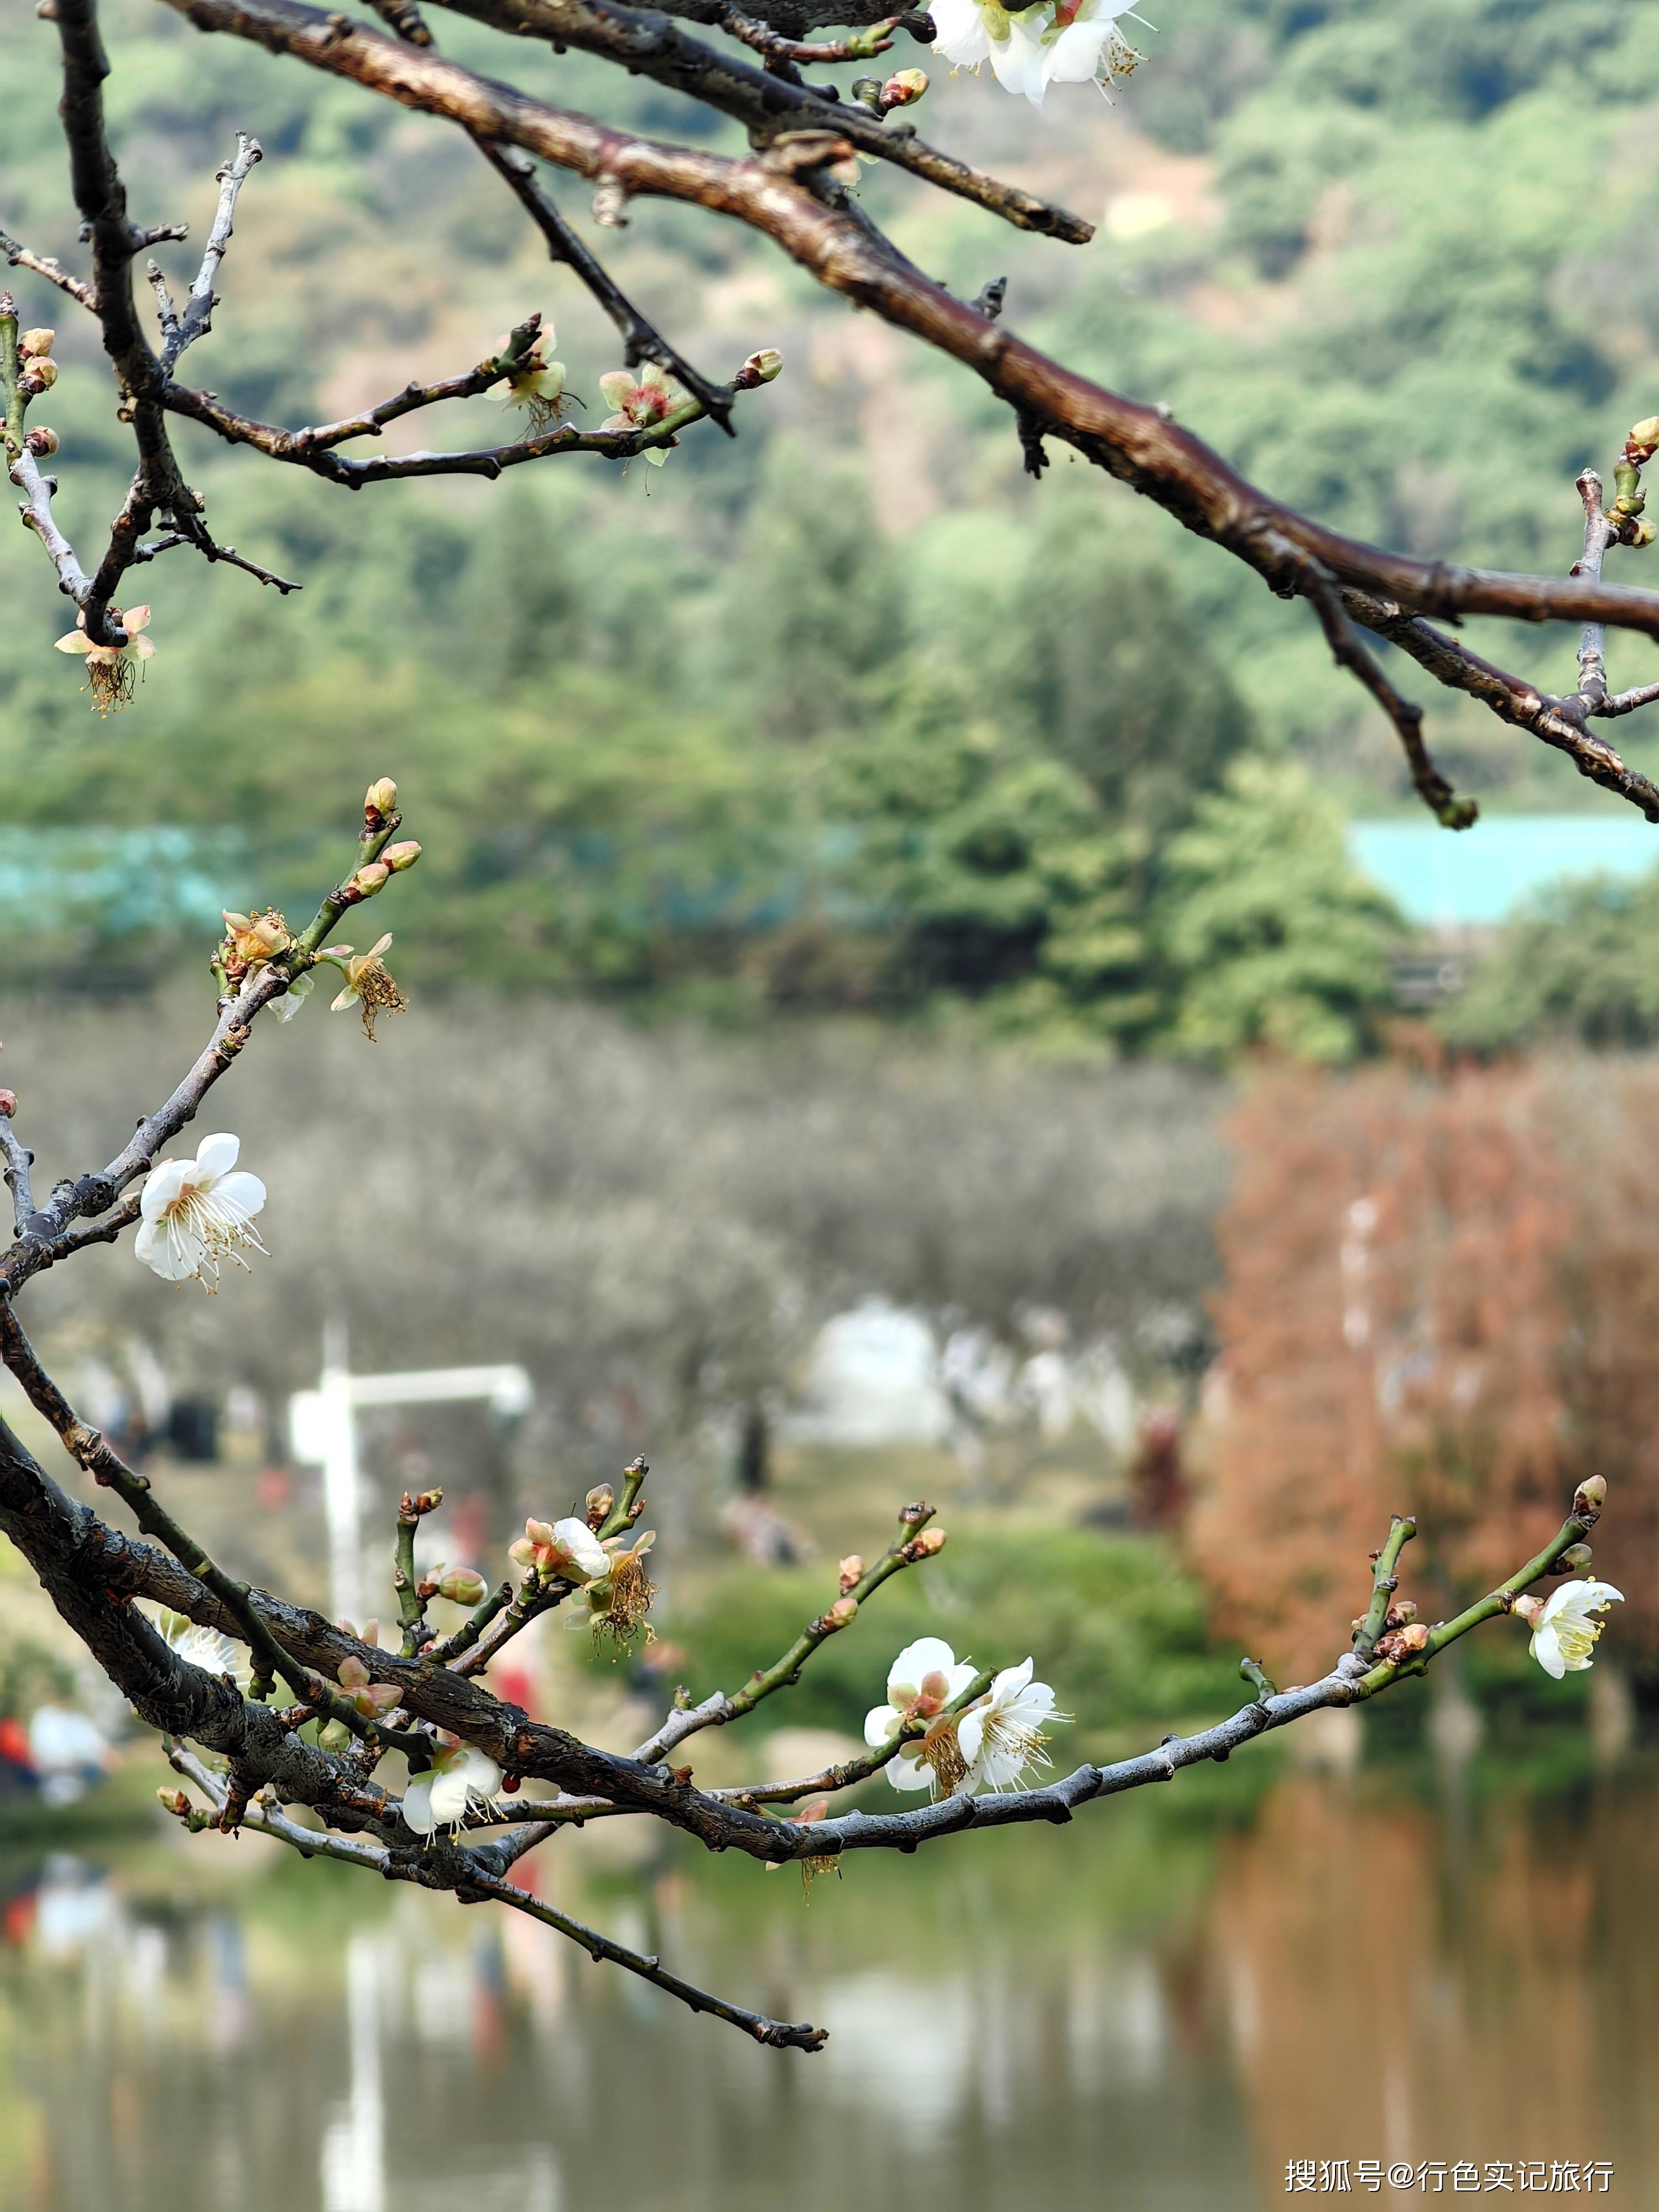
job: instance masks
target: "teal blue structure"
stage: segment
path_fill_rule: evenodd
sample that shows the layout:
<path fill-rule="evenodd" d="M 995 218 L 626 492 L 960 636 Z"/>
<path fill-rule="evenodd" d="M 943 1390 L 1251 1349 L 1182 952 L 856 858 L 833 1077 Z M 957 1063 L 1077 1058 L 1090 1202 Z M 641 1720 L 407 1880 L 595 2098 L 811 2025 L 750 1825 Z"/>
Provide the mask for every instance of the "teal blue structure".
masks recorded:
<path fill-rule="evenodd" d="M 1431 821 L 1360 819 L 1349 823 L 1347 834 L 1350 854 L 1358 869 L 1395 902 L 1408 921 L 1428 929 L 1492 928 L 1511 920 L 1543 887 L 1565 878 L 1598 876 L 1633 882 L 1659 866 L 1659 828 L 1632 811 L 1603 815 L 1482 816 L 1468 832 L 1450 833 Z"/>

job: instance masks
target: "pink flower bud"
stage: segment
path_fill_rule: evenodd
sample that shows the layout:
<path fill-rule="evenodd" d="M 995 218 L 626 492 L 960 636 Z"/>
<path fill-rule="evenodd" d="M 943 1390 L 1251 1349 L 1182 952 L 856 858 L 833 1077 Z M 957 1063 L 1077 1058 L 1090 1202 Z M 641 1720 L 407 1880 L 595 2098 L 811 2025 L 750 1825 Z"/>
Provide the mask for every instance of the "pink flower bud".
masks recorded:
<path fill-rule="evenodd" d="M 181 1790 L 162 1786 L 157 1788 L 155 1794 L 158 1802 L 170 1814 L 181 1817 L 186 1815 L 190 1809 L 190 1801 Z"/>
<path fill-rule="evenodd" d="M 381 862 L 372 862 L 359 869 L 352 879 L 354 886 L 362 896 L 371 896 L 379 891 L 389 879 L 391 869 Z"/>
<path fill-rule="evenodd" d="M 836 1600 L 823 1616 L 821 1624 L 825 1632 L 835 1632 L 849 1625 L 858 1611 L 859 1600 L 850 1595 L 843 1595 Z"/>
<path fill-rule="evenodd" d="M 9 1117 L 15 1115 L 18 1109 L 18 1101 L 16 1094 L 9 1089 L 0 1089 L 0 1115 Z"/>
<path fill-rule="evenodd" d="M 928 89 L 929 80 L 926 73 L 919 69 L 908 69 L 895 72 L 881 88 L 880 103 L 884 111 L 911 104 L 919 100 Z"/>
<path fill-rule="evenodd" d="M 934 1555 L 943 1549 L 946 1541 L 945 1531 L 937 1528 L 929 1528 L 921 1531 L 912 1541 L 908 1549 L 914 1559 L 921 1559 Z"/>
<path fill-rule="evenodd" d="M 842 1595 L 849 1592 L 862 1577 L 865 1571 L 865 1563 L 861 1556 L 853 1553 L 842 1559 L 838 1564 L 839 1584 Z"/>
<path fill-rule="evenodd" d="M 445 1572 L 437 1585 L 437 1594 L 452 1602 L 475 1607 L 484 1598 L 487 1585 L 482 1575 L 471 1569 L 456 1568 Z"/>

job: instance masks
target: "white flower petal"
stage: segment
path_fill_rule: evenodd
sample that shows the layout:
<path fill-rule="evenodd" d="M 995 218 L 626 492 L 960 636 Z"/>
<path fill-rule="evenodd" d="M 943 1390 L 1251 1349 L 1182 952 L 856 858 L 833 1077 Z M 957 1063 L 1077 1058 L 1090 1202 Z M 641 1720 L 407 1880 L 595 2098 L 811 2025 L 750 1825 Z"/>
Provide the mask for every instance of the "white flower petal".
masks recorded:
<path fill-rule="evenodd" d="M 406 1825 L 416 1834 L 428 1836 L 434 1833 L 438 1825 L 432 1802 L 434 1776 L 427 1771 L 411 1779 L 405 1790 L 402 1802 L 402 1815 Z"/>
<path fill-rule="evenodd" d="M 1531 1639 L 1530 1653 L 1547 1674 L 1557 1680 L 1563 1679 L 1566 1671 L 1566 1662 L 1553 1626 L 1541 1623 Z"/>
<path fill-rule="evenodd" d="M 193 1178 L 194 1164 L 187 1161 L 170 1161 L 153 1170 L 146 1179 L 141 1196 L 141 1215 L 147 1221 L 156 1220 L 179 1197 L 187 1180 Z"/>
<path fill-rule="evenodd" d="M 930 1788 L 933 1778 L 932 1767 L 902 1751 L 888 1762 L 885 1771 L 887 1779 L 894 1788 L 903 1790 L 913 1790 Z"/>
<path fill-rule="evenodd" d="M 864 1729 L 864 1741 L 868 1747 L 877 1750 L 890 1742 L 899 1727 L 902 1716 L 891 1704 L 886 1704 L 872 1709 L 866 1716 Z"/>
<path fill-rule="evenodd" d="M 240 1139 L 230 1133 L 220 1133 L 204 1137 L 198 1145 L 196 1158 L 196 1175 L 192 1179 L 203 1188 L 234 1168 L 240 1152 Z"/>
<path fill-rule="evenodd" d="M 250 1220 L 261 1211 L 266 1201 L 266 1188 L 260 1178 L 246 1170 L 237 1170 L 219 1178 L 213 1187 L 213 1198 L 216 1205 L 242 1221 Z"/>
<path fill-rule="evenodd" d="M 924 1637 L 906 1646 L 898 1655 L 890 1670 L 887 1681 L 890 1702 L 908 1705 L 918 1693 L 920 1684 L 927 1674 L 936 1671 L 949 1676 L 957 1668 L 952 1648 L 939 1637 Z M 970 1667 L 967 1679 L 973 1679 Z"/>
<path fill-rule="evenodd" d="M 605 1573 L 611 1565 L 610 1557 L 586 1522 L 573 1516 L 554 1523 L 554 1541 L 582 1574 L 591 1580 Z"/>

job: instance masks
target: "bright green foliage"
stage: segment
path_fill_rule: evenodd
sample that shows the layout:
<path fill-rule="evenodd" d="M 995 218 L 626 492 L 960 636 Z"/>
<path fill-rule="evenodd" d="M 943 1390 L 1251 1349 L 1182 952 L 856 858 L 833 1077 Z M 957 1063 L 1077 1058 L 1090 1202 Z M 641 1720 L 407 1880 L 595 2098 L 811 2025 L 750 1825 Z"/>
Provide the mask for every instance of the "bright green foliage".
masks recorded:
<path fill-rule="evenodd" d="M 1541 896 L 1528 916 L 1513 926 L 1497 951 L 1478 968 L 1466 992 L 1443 1012 L 1438 1026 L 1453 1046 L 1484 1054 L 1553 1038 L 1579 1040 L 1598 1049 L 1635 1049 L 1659 1042 L 1659 878 L 1632 884 L 1602 878 L 1569 883 Z"/>
<path fill-rule="evenodd" d="M 1390 996 L 1388 950 L 1401 927 L 1388 901 L 1358 876 L 1346 857 L 1339 816 L 1298 767 L 1248 756 L 1234 765 L 1224 792 L 1202 803 L 1196 823 L 1174 842 L 1170 852 L 1168 951 L 1183 983 L 1174 1040 L 1185 1051 L 1224 1060 L 1258 1044 L 1320 1061 L 1347 1060 L 1364 1049 Z"/>

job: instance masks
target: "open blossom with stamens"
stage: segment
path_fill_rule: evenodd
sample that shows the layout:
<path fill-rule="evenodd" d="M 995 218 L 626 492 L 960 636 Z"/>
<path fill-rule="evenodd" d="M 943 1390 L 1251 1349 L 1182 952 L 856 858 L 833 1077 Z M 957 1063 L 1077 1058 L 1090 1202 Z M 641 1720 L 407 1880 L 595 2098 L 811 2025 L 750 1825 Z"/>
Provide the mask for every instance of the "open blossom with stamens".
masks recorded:
<path fill-rule="evenodd" d="M 607 1555 L 605 1571 L 587 1583 L 581 1594 L 582 1609 L 574 1612 L 566 1624 L 573 1629 L 592 1625 L 596 1642 L 607 1638 L 619 1650 L 642 1626 L 648 1642 L 654 1636 L 647 1617 L 657 1591 L 644 1562 L 655 1540 L 654 1530 L 641 1530 L 629 1545 L 622 1536 L 609 1538 L 602 1547 Z"/>
<path fill-rule="evenodd" d="M 136 1256 L 164 1279 L 175 1282 L 200 1278 L 210 1291 L 216 1287 L 221 1262 L 228 1256 L 246 1268 L 243 1249 L 266 1253 L 252 1222 L 265 1204 L 266 1188 L 257 1176 L 235 1168 L 240 1141 L 234 1135 L 222 1133 L 203 1138 L 193 1161 L 167 1161 L 150 1171 L 141 1194 L 141 1222 L 135 1242 Z"/>
<path fill-rule="evenodd" d="M 473 1809 L 486 1809 L 501 1789 L 503 1770 L 481 1749 L 440 1734 L 433 1769 L 410 1779 L 401 1803 L 404 1822 L 417 1835 L 430 1836 L 441 1827 L 459 1829 Z"/>
<path fill-rule="evenodd" d="M 925 1735 L 907 1741 L 884 1768 L 890 1784 L 900 1790 L 933 1789 L 935 1794 L 957 1794 L 969 1781 L 954 1721 L 939 1716 L 974 1680 L 975 1670 L 969 1662 L 957 1662 L 950 1645 L 939 1638 L 925 1637 L 906 1647 L 894 1662 L 887 1680 L 887 1702 L 866 1714 L 864 1741 L 873 1750 L 887 1745 L 905 1720 L 921 1720 L 929 1723 Z"/>
<path fill-rule="evenodd" d="M 265 911 L 243 915 L 222 909 L 228 945 L 234 957 L 246 969 L 252 969 L 265 963 L 289 949 L 291 943 L 283 916 L 273 908 Z"/>
<path fill-rule="evenodd" d="M 542 328 L 507 378 L 507 391 L 503 404 L 508 408 L 523 410 L 528 416 L 532 428 L 538 430 L 562 416 L 568 404 L 564 392 L 566 372 L 564 363 L 549 358 L 549 350 L 556 339 L 551 325 Z"/>
<path fill-rule="evenodd" d="M 934 50 L 957 66 L 978 70 L 988 60 L 999 82 L 1010 93 L 1023 93 L 1034 106 L 1041 106 L 1050 82 L 1096 82 L 1103 87 L 1135 68 L 1140 58 L 1119 29 L 1116 15 L 1104 0 L 1043 0 L 1041 5 L 1009 11 L 994 0 L 939 0 L 931 9 L 936 30 Z"/>
<path fill-rule="evenodd" d="M 987 1696 L 964 1713 L 958 1725 L 958 1743 L 969 1770 L 968 1790 L 985 1787 L 996 1791 L 1017 1786 L 1028 1767 L 1047 1765 L 1044 1725 L 1069 1719 L 1054 1710 L 1054 1692 L 1049 1685 L 1031 1680 L 1035 1662 L 1030 1657 L 1020 1666 L 998 1673 Z"/>
<path fill-rule="evenodd" d="M 572 1516 L 551 1524 L 532 1518 L 526 1520 L 526 1534 L 509 1547 L 509 1557 L 545 1581 L 561 1579 L 583 1584 L 607 1573 L 611 1565 L 610 1556 L 586 1522 Z"/>
<path fill-rule="evenodd" d="M 76 629 L 56 641 L 56 650 L 83 655 L 94 711 L 106 715 L 124 707 L 132 698 L 136 666 L 155 654 L 155 642 L 144 634 L 152 611 L 147 604 L 123 611 L 112 605 L 107 611 L 108 622 L 126 632 L 128 642 L 120 647 L 95 644 L 86 635 L 85 611 L 77 614 Z"/>
<path fill-rule="evenodd" d="M 672 410 L 678 397 L 672 380 L 657 363 L 647 364 L 637 381 L 629 370 L 610 372 L 599 378 L 599 387 L 613 412 L 599 427 L 604 431 L 635 432 L 656 428 Z M 645 458 L 652 465 L 661 466 L 666 459 L 666 447 L 659 445 L 646 448 Z"/>
<path fill-rule="evenodd" d="M 1560 1680 L 1567 1671 L 1583 1671 L 1593 1666 L 1593 1650 L 1605 1624 L 1591 1616 L 1604 1611 L 1611 1602 L 1623 1601 L 1623 1595 L 1609 1583 L 1595 1580 L 1576 1580 L 1559 1585 L 1546 1601 L 1526 1596 L 1516 1600 L 1514 1609 L 1533 1627 L 1529 1652 L 1549 1675 Z"/>
<path fill-rule="evenodd" d="M 344 1011 L 355 1004 L 358 1006 L 364 1032 L 371 1042 L 375 1041 L 375 1019 L 380 1012 L 394 1013 L 405 1010 L 407 1003 L 384 964 L 383 955 L 394 940 L 388 932 L 365 955 L 354 955 L 349 946 L 335 948 L 344 958 L 345 984 L 331 1005 L 331 1011 Z"/>

